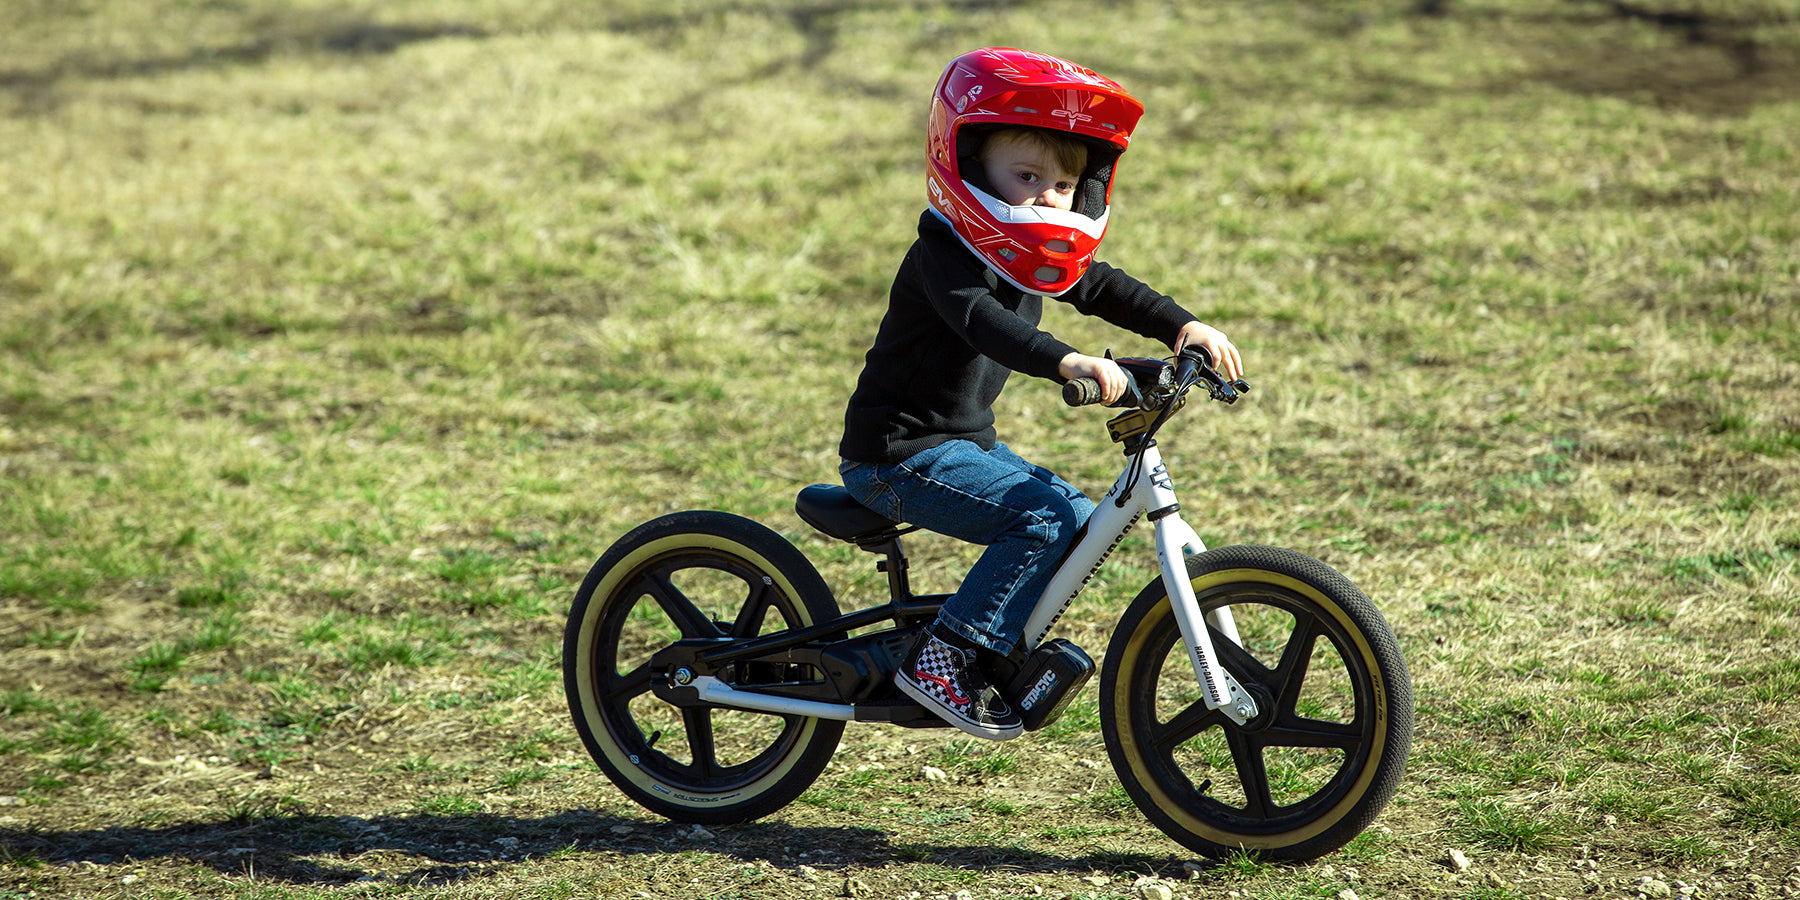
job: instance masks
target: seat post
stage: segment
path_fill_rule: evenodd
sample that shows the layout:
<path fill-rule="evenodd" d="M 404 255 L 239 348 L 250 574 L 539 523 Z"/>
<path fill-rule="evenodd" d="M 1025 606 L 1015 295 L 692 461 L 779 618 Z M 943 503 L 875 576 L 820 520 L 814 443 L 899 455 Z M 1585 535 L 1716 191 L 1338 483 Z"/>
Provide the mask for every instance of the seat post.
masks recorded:
<path fill-rule="evenodd" d="M 891 599 L 897 606 L 912 597 L 908 573 L 909 564 L 902 549 L 900 536 L 895 534 L 886 540 L 860 545 L 864 550 L 883 556 L 876 564 L 877 571 L 886 573 Z"/>

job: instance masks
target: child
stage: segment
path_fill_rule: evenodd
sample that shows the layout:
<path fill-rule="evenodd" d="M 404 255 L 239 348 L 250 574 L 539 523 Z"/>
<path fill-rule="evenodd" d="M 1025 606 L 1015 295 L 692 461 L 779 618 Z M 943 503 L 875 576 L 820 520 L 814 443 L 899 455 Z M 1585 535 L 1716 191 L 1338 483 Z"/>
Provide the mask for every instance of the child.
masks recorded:
<path fill-rule="evenodd" d="M 1094 506 L 1078 489 L 998 443 L 992 407 L 1012 371 L 1057 381 L 1094 378 L 1109 404 L 1124 394 L 1127 376 L 1111 359 L 1085 355 L 1038 328 L 1045 296 L 1174 348 L 1199 343 L 1230 379 L 1242 374 L 1239 353 L 1226 336 L 1136 280 L 1092 257 L 1105 231 L 1113 168 L 1142 112 L 1142 105 L 1111 80 L 1052 56 L 991 47 L 954 59 L 938 81 L 928 127 L 928 190 L 930 205 L 891 288 L 890 303 L 847 409 L 840 470 L 846 487 L 861 502 L 887 517 L 988 547 L 894 678 L 899 689 L 968 734 L 1003 741 L 1022 733 L 1022 720 L 982 672 L 981 653 L 1007 654 L 1022 637 L 1025 620 Z"/>

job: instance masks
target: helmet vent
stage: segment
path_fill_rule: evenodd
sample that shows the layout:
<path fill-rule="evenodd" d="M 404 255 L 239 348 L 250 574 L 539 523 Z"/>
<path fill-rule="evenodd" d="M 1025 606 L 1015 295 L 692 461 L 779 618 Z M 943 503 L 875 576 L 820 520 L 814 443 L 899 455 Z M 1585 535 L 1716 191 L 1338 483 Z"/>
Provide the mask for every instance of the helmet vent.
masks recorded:
<path fill-rule="evenodd" d="M 1032 115 L 1039 115 L 1039 110 L 1021 106 L 1013 106 L 1013 112 L 1018 113 Z"/>

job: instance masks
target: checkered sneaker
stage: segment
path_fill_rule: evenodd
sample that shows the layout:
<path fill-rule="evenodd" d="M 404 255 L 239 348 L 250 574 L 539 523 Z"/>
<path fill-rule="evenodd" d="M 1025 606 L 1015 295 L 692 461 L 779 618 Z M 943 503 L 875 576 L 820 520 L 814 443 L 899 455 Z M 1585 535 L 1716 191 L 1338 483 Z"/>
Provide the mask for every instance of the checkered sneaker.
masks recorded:
<path fill-rule="evenodd" d="M 1023 732 L 1022 719 L 987 681 L 974 662 L 974 651 L 955 646 L 931 632 L 927 632 L 894 677 L 895 684 L 906 694 L 945 720 L 968 734 L 992 740 L 1009 740 Z"/>

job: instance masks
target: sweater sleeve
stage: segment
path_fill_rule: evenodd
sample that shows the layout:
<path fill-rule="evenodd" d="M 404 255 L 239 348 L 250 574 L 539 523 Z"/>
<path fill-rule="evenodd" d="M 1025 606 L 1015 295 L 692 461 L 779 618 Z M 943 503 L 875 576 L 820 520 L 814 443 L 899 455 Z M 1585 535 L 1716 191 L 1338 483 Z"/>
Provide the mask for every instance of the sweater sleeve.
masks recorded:
<path fill-rule="evenodd" d="M 1171 298 L 1156 291 L 1123 271 L 1104 262 L 1094 261 L 1078 284 L 1060 298 L 1085 315 L 1094 316 L 1167 346 L 1172 344 L 1183 326 L 1198 318 Z"/>
<path fill-rule="evenodd" d="M 1036 377 L 1060 381 L 1059 368 L 1061 360 L 1075 349 L 1035 325 L 1042 299 L 1022 296 L 1017 302 L 1035 305 L 1029 319 L 1022 317 L 1019 310 L 1002 301 L 1002 295 L 1016 293 L 1004 288 L 995 273 L 953 239 L 921 242 L 921 269 L 926 295 L 944 322 L 976 351 L 1008 369 Z"/>

